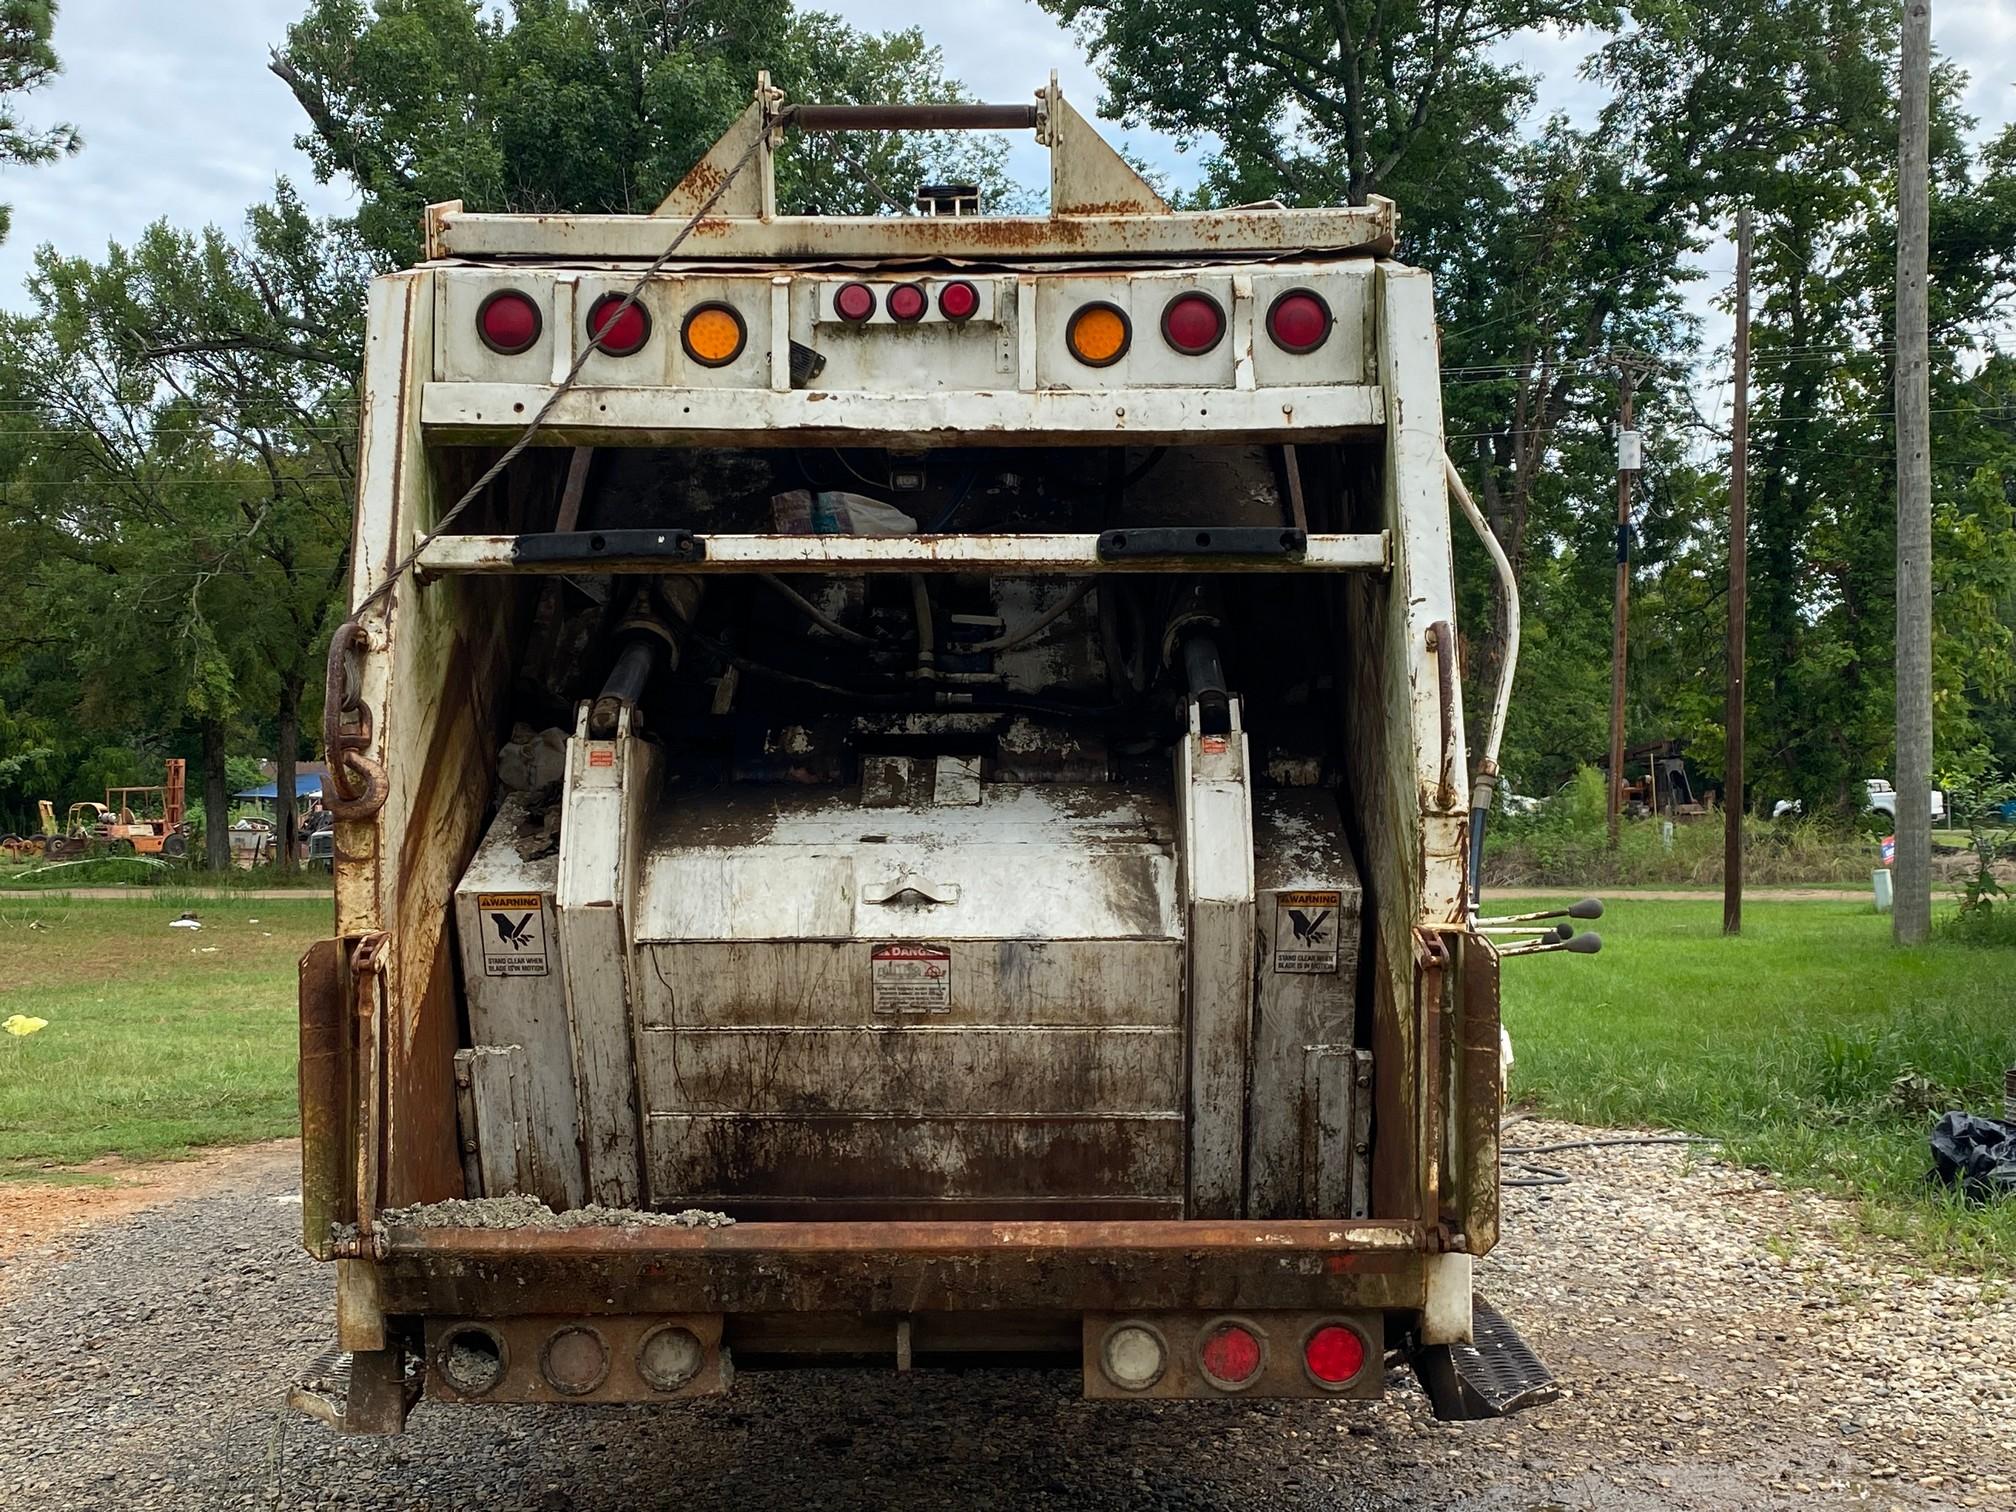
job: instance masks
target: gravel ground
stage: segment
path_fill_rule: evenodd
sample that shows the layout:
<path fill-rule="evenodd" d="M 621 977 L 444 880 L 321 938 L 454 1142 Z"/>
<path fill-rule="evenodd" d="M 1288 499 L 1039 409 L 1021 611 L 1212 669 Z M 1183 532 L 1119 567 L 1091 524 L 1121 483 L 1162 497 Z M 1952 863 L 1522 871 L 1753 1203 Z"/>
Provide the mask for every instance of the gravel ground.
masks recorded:
<path fill-rule="evenodd" d="M 728 1398 L 672 1407 L 553 1410 L 422 1406 L 400 1440 L 343 1440 L 277 1406 L 290 1372 L 327 1340 L 328 1279 L 294 1248 L 293 1168 L 283 1146 L 216 1163 L 203 1190 L 173 1189 L 164 1204 L 30 1243 L 0 1268 L 0 1507 L 82 1509 L 369 1507 L 426 1509 L 845 1508 L 1195 1507 L 1369 1509 L 1434 1506 L 1552 1512 L 1597 1508 L 2016 1507 L 2016 1306 L 1977 1282 L 1926 1275 L 1895 1253 L 1836 1246 L 1837 1207 L 1667 1147 L 1550 1156 L 1573 1185 L 1508 1191 L 1507 1241 L 1482 1268 L 1483 1284 L 1565 1382 L 1563 1400 L 1501 1423 L 1438 1425 L 1404 1372 L 1380 1403 L 1087 1404 L 1068 1373 L 742 1375 Z M 1529 1123 L 1521 1142 L 1543 1144 L 1592 1132 Z"/>

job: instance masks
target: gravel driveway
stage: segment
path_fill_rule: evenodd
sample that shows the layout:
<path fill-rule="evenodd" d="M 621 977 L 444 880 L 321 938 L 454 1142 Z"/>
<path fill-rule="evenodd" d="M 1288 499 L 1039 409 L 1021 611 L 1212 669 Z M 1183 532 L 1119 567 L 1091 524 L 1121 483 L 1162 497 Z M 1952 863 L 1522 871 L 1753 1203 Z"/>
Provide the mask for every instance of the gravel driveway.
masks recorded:
<path fill-rule="evenodd" d="M 294 1173 L 284 1147 L 221 1160 L 200 1190 L 26 1247 L 0 1266 L 0 1506 L 11 1509 L 332 1507 L 538 1509 L 1181 1507 L 1363 1509 L 1438 1506 L 1559 1512 L 1591 1508 L 2016 1507 L 2016 1306 L 1975 1282 L 1924 1276 L 1900 1256 L 1831 1242 L 1840 1209 L 1666 1147 L 1550 1156 L 1573 1185 L 1508 1191 L 1508 1238 L 1484 1268 L 1484 1285 L 1565 1382 L 1564 1399 L 1517 1418 L 1479 1425 L 1437 1425 L 1404 1372 L 1381 1403 L 1103 1405 L 1080 1400 L 1075 1374 L 822 1372 L 738 1378 L 731 1397 L 675 1407 L 544 1410 L 422 1406 L 400 1440 L 343 1440 L 277 1406 L 290 1371 L 327 1340 L 328 1279 L 294 1247 Z M 1527 1123 L 1521 1141 L 1541 1144 L 1592 1132 Z"/>

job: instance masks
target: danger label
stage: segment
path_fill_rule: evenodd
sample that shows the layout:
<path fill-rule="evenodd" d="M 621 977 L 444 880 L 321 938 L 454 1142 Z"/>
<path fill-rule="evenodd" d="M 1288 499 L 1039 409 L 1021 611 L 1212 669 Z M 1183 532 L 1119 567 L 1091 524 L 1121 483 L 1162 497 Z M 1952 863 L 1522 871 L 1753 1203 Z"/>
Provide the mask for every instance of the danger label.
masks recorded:
<path fill-rule="evenodd" d="M 1337 891 L 1303 891 L 1278 893 L 1273 968 L 1276 973 L 1333 973 L 1338 970 L 1341 893 Z"/>
<path fill-rule="evenodd" d="M 491 977 L 547 976 L 549 969 L 542 894 L 535 893 L 478 894 L 484 975 Z"/>
<path fill-rule="evenodd" d="M 871 947 L 872 1006 L 876 1014 L 929 1014 L 950 1011 L 951 953 L 948 947 L 916 944 L 887 944 Z"/>

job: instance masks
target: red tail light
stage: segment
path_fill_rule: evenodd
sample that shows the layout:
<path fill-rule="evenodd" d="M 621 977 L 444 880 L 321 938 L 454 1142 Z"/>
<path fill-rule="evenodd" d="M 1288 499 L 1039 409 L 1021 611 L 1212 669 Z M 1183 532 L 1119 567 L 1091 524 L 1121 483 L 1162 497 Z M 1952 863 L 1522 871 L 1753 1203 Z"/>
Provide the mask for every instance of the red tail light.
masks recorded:
<path fill-rule="evenodd" d="M 628 356 L 640 350 L 650 338 L 650 321 L 648 313 L 639 301 L 622 308 L 624 295 L 612 293 L 602 296 L 591 308 L 588 323 L 589 334 L 600 339 L 600 350 L 612 356 Z"/>
<path fill-rule="evenodd" d="M 854 282 L 843 285 L 836 293 L 834 299 L 834 309 L 841 319 L 858 324 L 866 321 L 872 317 L 877 307 L 877 298 L 873 289 L 865 283 Z"/>
<path fill-rule="evenodd" d="M 928 307 L 928 298 L 922 285 L 915 283 L 902 283 L 890 289 L 885 300 L 885 308 L 892 319 L 900 323 L 913 323 L 921 319 Z"/>
<path fill-rule="evenodd" d="M 1325 1387 L 1344 1387 L 1361 1373 L 1366 1361 L 1366 1342 L 1356 1330 L 1342 1324 L 1325 1324 L 1312 1331 L 1305 1340 L 1303 1353 L 1306 1371 L 1312 1380 Z"/>
<path fill-rule="evenodd" d="M 1248 1325 L 1231 1320 L 1211 1325 L 1200 1344 L 1200 1362 L 1204 1373 L 1212 1384 L 1226 1390 L 1237 1390 L 1257 1379 L 1265 1362 L 1265 1347 L 1262 1338 Z"/>
<path fill-rule="evenodd" d="M 479 337 L 492 350 L 503 355 L 514 355 L 528 350 L 539 341 L 543 326 L 541 312 L 530 296 L 515 290 L 500 290 L 489 295 L 479 307 L 476 320 Z"/>
<path fill-rule="evenodd" d="M 939 312 L 946 320 L 956 322 L 968 320 L 977 312 L 979 301 L 977 288 L 970 282 L 961 280 L 945 284 L 940 288 L 937 296 Z"/>
<path fill-rule="evenodd" d="M 1161 321 L 1162 335 L 1172 348 L 1187 355 L 1201 355 L 1215 348 L 1225 335 L 1226 319 L 1222 306 L 1210 295 L 1199 292 L 1187 292 L 1172 299 L 1165 307 Z"/>
<path fill-rule="evenodd" d="M 1278 296 L 1270 307 L 1267 318 L 1267 330 L 1274 343 L 1283 350 L 1296 355 L 1314 351 L 1326 341 L 1334 323 L 1330 308 L 1320 295 L 1309 289 L 1292 289 Z"/>

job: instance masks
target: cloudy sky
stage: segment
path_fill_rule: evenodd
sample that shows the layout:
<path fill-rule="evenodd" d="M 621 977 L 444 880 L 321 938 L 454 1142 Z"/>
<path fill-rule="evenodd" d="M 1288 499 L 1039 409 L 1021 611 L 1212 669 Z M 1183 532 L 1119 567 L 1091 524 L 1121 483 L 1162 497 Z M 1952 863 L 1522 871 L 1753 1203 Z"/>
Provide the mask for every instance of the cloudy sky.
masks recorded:
<path fill-rule="evenodd" d="M 245 207 L 266 195 L 276 174 L 292 176 L 321 210 L 340 211 L 348 201 L 341 185 L 317 186 L 292 140 L 301 127 L 300 113 L 283 85 L 265 70 L 267 50 L 304 6 L 304 0 L 64 0 L 55 38 L 67 72 L 21 108 L 30 122 L 68 120 L 81 128 L 86 146 L 79 156 L 61 164 L 0 174 L 0 200 L 14 206 L 14 233 L 0 249 L 0 302 L 22 305 L 21 285 L 36 246 L 48 242 L 67 254 L 100 254 L 109 240 L 129 240 L 154 219 L 239 227 Z M 1025 100 L 1055 66 L 1068 94 L 1089 111 L 1099 91 L 1071 38 L 1029 0 L 965 0 L 959 5 L 898 0 L 823 0 L 823 6 L 868 29 L 921 25 L 944 50 L 949 69 L 983 99 Z M 1989 128 L 2016 116 L 2016 0 L 1935 0 L 1935 38 L 1940 50 L 1976 71 L 1967 106 Z M 1577 113 L 1588 97 L 1573 75 L 1589 40 L 1535 35 L 1506 50 L 1546 79 L 1545 103 Z M 1129 144 L 1184 183 L 1194 177 L 1194 164 L 1148 133 L 1131 133 Z M 1041 180 L 1043 162 L 1032 144 L 1017 165 L 1025 178 Z"/>

